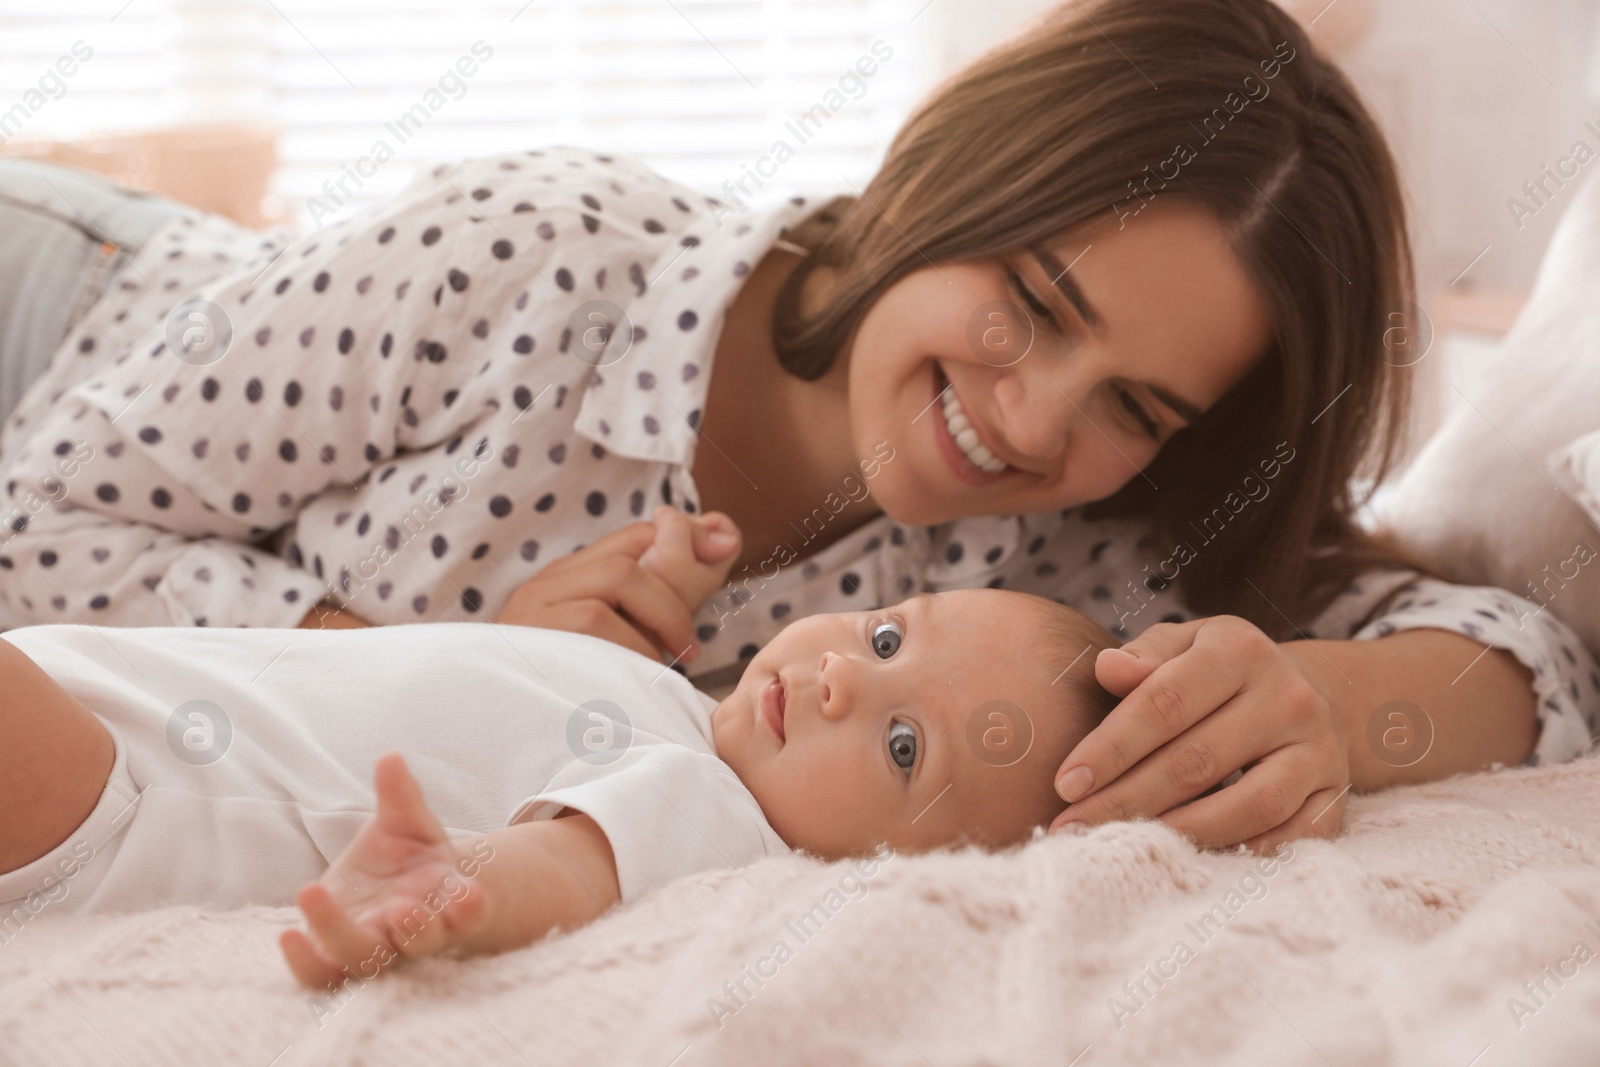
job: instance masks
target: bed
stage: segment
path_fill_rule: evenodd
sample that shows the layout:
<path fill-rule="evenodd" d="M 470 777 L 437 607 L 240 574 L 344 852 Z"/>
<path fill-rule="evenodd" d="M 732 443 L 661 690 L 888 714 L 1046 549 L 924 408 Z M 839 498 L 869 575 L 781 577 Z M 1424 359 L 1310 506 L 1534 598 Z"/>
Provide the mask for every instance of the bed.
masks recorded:
<path fill-rule="evenodd" d="M 1159 823 L 1122 823 L 1077 837 L 1055 835 L 1000 855 L 971 852 L 888 858 L 869 869 L 788 856 L 683 880 L 588 927 L 497 958 L 425 961 L 384 979 L 325 996 L 296 988 L 279 958 L 274 938 L 296 918 L 289 908 L 207 914 L 185 906 L 132 916 L 52 916 L 45 910 L 0 943 L 0 1062 L 61 1065 L 528 1064 L 832 1064 L 915 1065 L 1326 1064 L 1488 1065 L 1593 1062 L 1600 1031 L 1600 761 L 1588 757 L 1571 764 L 1477 775 L 1353 799 L 1341 840 L 1300 842 L 1277 858 L 1199 852 Z"/>
<path fill-rule="evenodd" d="M 1302 842 L 1271 862 L 1248 854 L 1200 853 L 1158 822 L 1118 823 L 1077 837 L 1049 836 L 1003 854 L 960 852 L 886 859 L 869 870 L 786 855 L 740 871 L 709 871 L 661 890 L 589 927 L 493 959 L 425 961 L 383 980 L 312 995 L 293 985 L 274 940 L 296 917 L 288 908 L 211 914 L 179 907 L 128 917 L 40 913 L 0 925 L 0 1063 L 287 1066 L 297 1064 L 715 1064 L 1034 1065 L 1101 1067 L 1120 1064 L 1433 1065 L 1448 1067 L 1596 1062 L 1600 1041 L 1600 761 L 1592 755 L 1561 766 L 1510 769 L 1353 798 L 1339 840 Z M 1458 580 L 1520 591 L 1545 565 L 1570 558 L 1574 542 L 1600 543 L 1600 179 L 1592 178 L 1574 195 L 1502 360 L 1481 381 L 1453 383 L 1467 397 L 1386 496 L 1383 516 L 1406 544 Z M 1600 649 L 1600 566 L 1563 583 L 1551 608 Z"/>

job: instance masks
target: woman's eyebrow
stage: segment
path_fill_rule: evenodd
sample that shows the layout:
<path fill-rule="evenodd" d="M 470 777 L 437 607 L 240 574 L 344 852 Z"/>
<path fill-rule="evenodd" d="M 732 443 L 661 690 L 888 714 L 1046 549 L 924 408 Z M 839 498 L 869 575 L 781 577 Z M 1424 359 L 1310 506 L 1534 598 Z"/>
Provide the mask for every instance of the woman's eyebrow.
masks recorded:
<path fill-rule="evenodd" d="M 1093 328 L 1099 328 L 1101 321 L 1099 315 L 1089 303 L 1077 283 L 1068 273 L 1070 266 L 1063 266 L 1058 258 L 1048 249 L 1041 247 L 1030 247 L 1029 251 L 1052 281 L 1053 286 L 1071 303 L 1085 322 Z M 1143 381 L 1144 386 L 1158 399 L 1189 423 L 1197 421 L 1204 413 L 1203 409 L 1156 383 Z"/>
<path fill-rule="evenodd" d="M 1101 322 L 1100 316 L 1086 298 L 1077 283 L 1068 274 L 1069 266 L 1063 266 L 1059 259 L 1049 250 L 1041 247 L 1030 247 L 1028 250 L 1051 280 L 1052 284 L 1076 310 L 1082 319 L 1092 328 L 1098 329 Z"/>
<path fill-rule="evenodd" d="M 1156 383 L 1150 382 L 1144 382 L 1145 387 L 1154 395 L 1171 409 L 1176 412 L 1188 422 L 1192 423 L 1203 417 L 1204 411 L 1200 407 L 1172 393 L 1164 387 Z"/>

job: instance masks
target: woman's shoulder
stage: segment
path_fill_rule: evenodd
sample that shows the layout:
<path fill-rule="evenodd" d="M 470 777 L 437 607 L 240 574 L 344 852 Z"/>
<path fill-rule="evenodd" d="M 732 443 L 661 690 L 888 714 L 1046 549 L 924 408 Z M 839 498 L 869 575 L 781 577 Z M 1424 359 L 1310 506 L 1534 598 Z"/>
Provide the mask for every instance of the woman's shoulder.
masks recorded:
<path fill-rule="evenodd" d="M 439 163 L 419 171 L 397 199 L 396 206 L 410 206 L 442 200 L 451 204 L 461 203 L 480 218 L 562 209 L 587 216 L 597 228 L 602 219 L 614 226 L 626 219 L 635 218 L 648 235 L 679 228 L 713 207 L 702 194 L 658 172 L 636 156 L 573 145 L 556 145 Z"/>

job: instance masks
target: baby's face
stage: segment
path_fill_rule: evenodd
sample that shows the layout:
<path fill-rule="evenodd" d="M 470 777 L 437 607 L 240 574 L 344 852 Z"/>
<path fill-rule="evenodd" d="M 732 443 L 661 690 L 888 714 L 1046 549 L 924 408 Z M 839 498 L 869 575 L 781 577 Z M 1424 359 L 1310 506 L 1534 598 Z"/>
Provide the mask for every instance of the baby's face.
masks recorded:
<path fill-rule="evenodd" d="M 1052 785 L 1059 762 L 1084 730 L 1085 714 L 1039 619 L 1041 601 L 1017 593 L 983 589 L 922 595 L 879 611 L 811 616 L 791 624 L 751 659 L 736 690 L 711 714 L 715 747 L 758 801 L 770 824 L 787 843 L 828 859 L 863 853 L 884 842 L 899 851 L 918 851 L 964 840 L 990 846 L 1019 841 L 1061 809 Z M 1092 674 L 1096 655 L 1085 654 L 1069 670 Z"/>

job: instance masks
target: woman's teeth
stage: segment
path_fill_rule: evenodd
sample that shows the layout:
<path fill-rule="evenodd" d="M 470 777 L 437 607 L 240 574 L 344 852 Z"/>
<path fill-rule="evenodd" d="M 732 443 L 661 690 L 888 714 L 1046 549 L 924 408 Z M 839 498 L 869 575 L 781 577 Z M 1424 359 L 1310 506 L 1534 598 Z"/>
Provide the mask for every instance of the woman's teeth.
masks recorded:
<path fill-rule="evenodd" d="M 953 388 L 947 386 L 943 394 L 942 406 L 947 429 L 961 451 L 975 466 L 986 473 L 1000 473 L 1008 466 L 984 446 L 966 416 Z"/>

